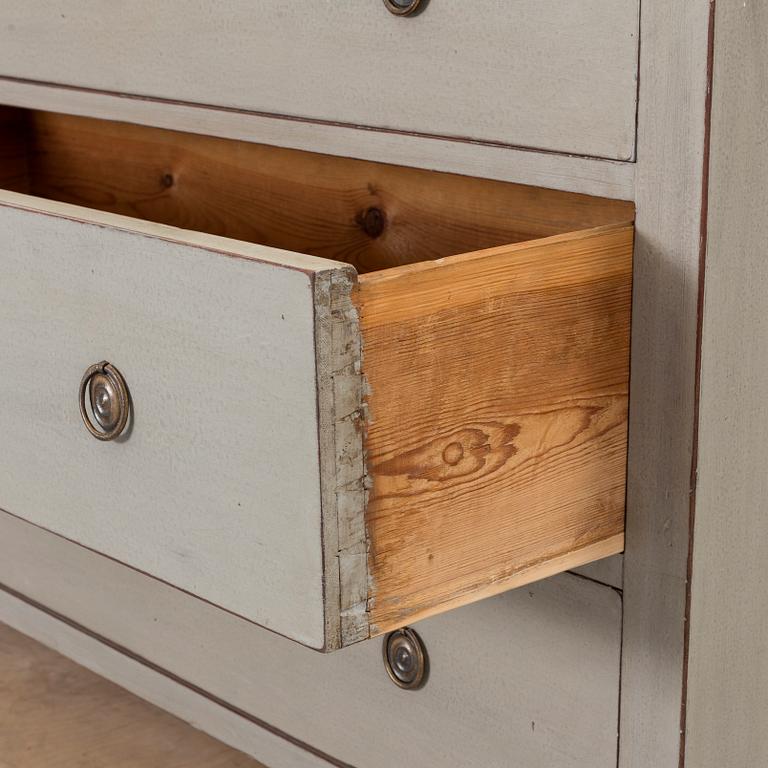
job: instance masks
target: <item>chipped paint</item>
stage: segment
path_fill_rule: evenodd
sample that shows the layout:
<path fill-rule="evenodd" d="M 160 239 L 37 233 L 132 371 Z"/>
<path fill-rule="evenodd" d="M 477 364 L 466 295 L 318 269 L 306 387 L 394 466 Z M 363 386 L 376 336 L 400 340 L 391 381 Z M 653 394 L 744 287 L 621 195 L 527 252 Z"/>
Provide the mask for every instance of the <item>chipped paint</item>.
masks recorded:
<path fill-rule="evenodd" d="M 361 366 L 362 358 L 358 313 L 351 298 L 356 282 L 356 272 L 350 267 L 317 274 L 315 282 L 316 344 L 319 434 L 325 572 L 326 650 L 332 650 L 367 638 L 370 634 L 367 601 L 370 588 L 368 568 L 368 544 L 364 516 L 368 493 L 363 442 L 364 388 Z"/>

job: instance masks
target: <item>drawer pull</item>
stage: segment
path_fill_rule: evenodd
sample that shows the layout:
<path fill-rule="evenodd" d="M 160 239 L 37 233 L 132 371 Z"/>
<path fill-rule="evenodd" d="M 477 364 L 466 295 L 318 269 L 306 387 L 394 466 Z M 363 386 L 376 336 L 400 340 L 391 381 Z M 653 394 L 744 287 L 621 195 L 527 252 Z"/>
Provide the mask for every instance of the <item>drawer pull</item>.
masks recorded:
<path fill-rule="evenodd" d="M 385 6 L 392 14 L 400 16 L 406 16 L 415 14 L 419 10 L 423 10 L 429 0 L 383 0 Z"/>
<path fill-rule="evenodd" d="M 84 423 L 89 432 L 97 439 L 103 441 L 113 440 L 121 434 L 127 425 L 130 407 L 129 393 L 124 378 L 114 366 L 106 361 L 88 367 L 80 382 L 79 401 L 80 411 Z M 86 405 L 86 392 L 90 403 L 90 410 Z"/>
<path fill-rule="evenodd" d="M 428 659 L 425 647 L 420 637 L 411 628 L 403 628 L 387 634 L 383 642 L 383 657 L 385 668 L 391 680 L 400 688 L 413 690 L 420 688 L 426 683 L 428 672 Z"/>

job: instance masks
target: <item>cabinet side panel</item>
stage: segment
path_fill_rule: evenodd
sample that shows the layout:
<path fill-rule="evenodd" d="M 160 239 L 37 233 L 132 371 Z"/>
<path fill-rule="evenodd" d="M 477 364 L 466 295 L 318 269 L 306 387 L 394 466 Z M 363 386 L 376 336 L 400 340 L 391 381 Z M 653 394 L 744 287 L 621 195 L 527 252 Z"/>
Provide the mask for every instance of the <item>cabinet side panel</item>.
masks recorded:
<path fill-rule="evenodd" d="M 686 596 L 695 411 L 700 239 L 707 83 L 707 52 L 710 0 L 643 0 L 641 19 L 641 45 L 636 186 L 636 239 L 634 279 L 626 537 L 624 564 L 624 619 L 620 755 L 619 768 L 677 768 L 680 757 L 680 721 L 685 652 Z"/>
<path fill-rule="evenodd" d="M 716 3 L 707 245 L 702 336 L 698 475 L 692 569 L 686 748 L 686 767 L 703 768 L 768 765 L 768 732 L 764 726 L 768 707 L 768 569 L 768 475 L 766 383 L 768 379 L 768 107 L 768 6 L 764 3 Z"/>

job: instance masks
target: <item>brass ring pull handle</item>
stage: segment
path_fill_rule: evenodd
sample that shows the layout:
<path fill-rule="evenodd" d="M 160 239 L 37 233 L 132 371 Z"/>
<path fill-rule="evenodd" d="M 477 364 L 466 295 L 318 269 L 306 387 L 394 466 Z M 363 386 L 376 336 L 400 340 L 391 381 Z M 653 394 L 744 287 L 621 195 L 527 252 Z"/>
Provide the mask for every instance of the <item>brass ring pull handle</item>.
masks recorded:
<path fill-rule="evenodd" d="M 418 10 L 422 9 L 426 6 L 427 0 L 383 0 L 385 6 L 392 14 L 400 16 L 407 16 L 415 14 Z"/>
<path fill-rule="evenodd" d="M 80 383 L 79 398 L 80 412 L 84 423 L 89 432 L 97 439 L 103 441 L 114 440 L 122 433 L 128 422 L 130 406 L 129 394 L 124 378 L 114 366 L 106 361 L 88 367 Z M 86 403 L 86 390 L 88 390 L 90 405 L 90 415 Z"/>

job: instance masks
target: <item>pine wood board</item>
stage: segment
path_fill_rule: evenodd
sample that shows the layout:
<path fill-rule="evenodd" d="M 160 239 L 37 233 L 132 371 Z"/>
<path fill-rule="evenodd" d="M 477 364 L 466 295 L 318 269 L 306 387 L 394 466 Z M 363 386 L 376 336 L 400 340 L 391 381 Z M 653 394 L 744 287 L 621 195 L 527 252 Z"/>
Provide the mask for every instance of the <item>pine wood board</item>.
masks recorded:
<path fill-rule="evenodd" d="M 325 155 L 219 138 L 52 113 L 24 112 L 29 158 L 29 190 L 32 194 L 88 207 L 350 263 L 365 272 L 622 221 L 632 218 L 632 203 L 527 186 Z"/>
<path fill-rule="evenodd" d="M 418 617 L 543 576 L 622 551 L 623 539 L 633 228 L 628 225 L 602 228 L 361 276 L 357 298 L 363 342 L 363 372 L 368 390 L 365 446 L 371 488 L 366 515 L 369 537 L 371 633 L 385 632 Z"/>
<path fill-rule="evenodd" d="M 265 768 L 260 763 L 218 741 L 4 624 L 0 624 L 0 768 L 104 768 L 225 768 Z"/>

